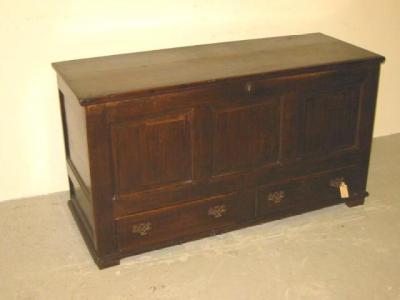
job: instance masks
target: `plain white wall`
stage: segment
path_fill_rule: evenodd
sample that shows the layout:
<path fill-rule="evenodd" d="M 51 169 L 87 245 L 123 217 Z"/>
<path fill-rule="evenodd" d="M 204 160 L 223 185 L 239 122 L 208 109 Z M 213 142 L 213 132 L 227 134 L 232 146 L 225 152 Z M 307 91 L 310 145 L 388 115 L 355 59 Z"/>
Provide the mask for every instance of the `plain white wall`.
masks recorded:
<path fill-rule="evenodd" d="M 79 58 L 214 42 L 314 32 L 323 32 L 387 56 L 387 63 L 383 65 L 375 130 L 375 137 L 400 132 L 400 123 L 397 116 L 400 110 L 399 74 L 400 66 L 400 0 L 338 0 L 334 1 L 302 0 L 222 0 L 218 1 L 194 0 L 145 1 L 125 0 L 87 1 L 83 0 L 57 1 L 47 0 L 33 1 L 1 0 L 0 5 L 0 31 L 1 35 L 0 58 L 0 200 L 16 198 L 67 190 L 67 179 L 55 73 L 50 66 L 51 62 Z"/>

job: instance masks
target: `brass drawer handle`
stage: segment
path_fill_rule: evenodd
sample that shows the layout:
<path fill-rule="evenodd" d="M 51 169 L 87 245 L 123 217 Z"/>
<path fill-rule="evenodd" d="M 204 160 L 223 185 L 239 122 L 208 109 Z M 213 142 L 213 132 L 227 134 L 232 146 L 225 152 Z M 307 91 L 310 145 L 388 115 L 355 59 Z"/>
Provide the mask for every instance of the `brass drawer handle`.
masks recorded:
<path fill-rule="evenodd" d="M 338 177 L 331 179 L 329 182 L 329 186 L 333 188 L 339 188 L 340 186 L 344 181 L 344 177 Z"/>
<path fill-rule="evenodd" d="M 222 215 L 226 213 L 227 210 L 226 205 L 217 205 L 210 208 L 209 207 L 208 214 L 209 216 L 213 216 L 214 218 L 218 218 L 222 217 Z"/>
<path fill-rule="evenodd" d="M 268 196 L 268 201 L 269 201 L 275 204 L 279 204 L 285 197 L 285 192 L 281 190 L 282 191 L 277 191 L 269 193 Z"/>
<path fill-rule="evenodd" d="M 152 228 L 152 226 L 150 222 L 146 222 L 142 223 L 136 224 L 132 226 L 132 233 L 139 234 L 140 236 L 144 236 L 147 235 Z"/>

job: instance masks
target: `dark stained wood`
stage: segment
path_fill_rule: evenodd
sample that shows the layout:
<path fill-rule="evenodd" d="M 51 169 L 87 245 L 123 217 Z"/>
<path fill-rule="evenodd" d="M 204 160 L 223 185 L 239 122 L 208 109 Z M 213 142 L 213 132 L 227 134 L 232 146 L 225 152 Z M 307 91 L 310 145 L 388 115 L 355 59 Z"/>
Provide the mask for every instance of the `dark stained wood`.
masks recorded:
<path fill-rule="evenodd" d="M 360 193 L 364 193 L 360 179 L 360 170 L 356 167 L 347 167 L 331 171 L 314 174 L 310 176 L 296 179 L 296 178 L 290 180 L 279 184 L 260 186 L 257 191 L 257 215 L 264 216 L 278 211 L 287 210 L 300 205 L 308 205 L 315 201 L 341 200 L 339 190 L 336 186 L 332 186 L 332 182 L 338 179 L 343 179 L 350 188 L 349 195 L 352 198 Z M 318 198 L 322 196 L 322 200 Z"/>
<path fill-rule="evenodd" d="M 248 221 L 241 223 L 238 225 L 230 225 L 222 227 L 218 227 L 212 232 L 207 231 L 192 233 L 180 238 L 156 243 L 138 248 L 133 249 L 126 252 L 122 252 L 118 254 L 118 257 L 123 258 L 128 256 L 162 248 L 169 246 L 178 244 L 193 240 L 199 239 L 220 234 L 254 225 L 255 225 L 296 215 L 338 204 L 343 203 L 343 200 L 337 198 L 333 199 L 326 199 L 326 201 L 313 201 L 305 203 L 300 203 L 297 205 L 290 208 L 292 209 L 274 211 L 267 215 L 259 217 L 256 217 Z M 359 194 L 355 194 L 347 200 L 345 204 L 350 207 L 364 204 L 364 198 L 369 196 L 367 192 L 364 192 Z"/>
<path fill-rule="evenodd" d="M 279 143 L 279 123 L 280 113 L 279 98 L 277 97 L 254 103 L 247 101 L 244 105 L 233 106 L 231 102 L 228 106 L 213 109 L 213 151 L 212 156 L 213 160 L 212 171 L 213 175 L 229 172 L 238 171 L 242 169 L 258 167 L 267 164 L 276 163 L 278 159 Z"/>
<path fill-rule="evenodd" d="M 116 242 L 114 220 L 112 212 L 113 208 L 112 200 L 114 196 L 114 190 L 112 176 L 112 165 L 108 134 L 105 134 L 109 129 L 105 121 L 106 112 L 104 105 L 86 106 L 86 112 L 88 141 L 90 166 L 91 170 L 92 196 L 95 225 L 95 242 L 94 248 L 96 249 L 97 257 L 96 261 L 100 268 L 120 263 L 113 257 L 116 250 Z"/>
<path fill-rule="evenodd" d="M 93 205 L 91 195 L 91 184 L 90 169 L 88 151 L 88 144 L 86 128 L 86 121 L 85 108 L 80 106 L 76 98 L 60 77 L 58 77 L 59 93 L 60 107 L 63 127 L 66 158 L 69 184 L 71 193 L 71 199 L 75 208 L 75 211 L 79 211 L 82 221 L 89 237 L 94 241 L 94 229 L 95 227 Z"/>
<path fill-rule="evenodd" d="M 111 127 L 111 141 L 114 154 L 114 168 L 116 184 L 116 189 L 121 193 L 146 189 L 151 189 L 164 184 L 180 181 L 192 180 L 192 170 L 191 127 L 191 111 L 186 111 L 155 117 L 118 123 Z"/>
<path fill-rule="evenodd" d="M 63 123 L 66 155 L 70 162 L 78 172 L 87 190 L 90 189 L 91 182 L 90 181 L 90 170 L 88 154 L 85 108 L 80 106 L 75 96 L 65 84 L 59 76 L 59 93 L 61 108 Z"/>
<path fill-rule="evenodd" d="M 309 35 L 255 40 L 190 47 L 73 61 L 53 64 L 57 72 L 71 195 L 70 206 L 96 263 L 102 268 L 117 264 L 122 257 L 150 250 L 344 202 L 350 207 L 364 203 L 373 126 L 380 67 L 383 57 L 321 34 Z M 342 198 L 339 192 L 340 182 L 346 182 L 350 198 Z"/>
<path fill-rule="evenodd" d="M 183 86 L 261 73 L 269 73 L 309 67 L 374 59 L 381 61 L 382 57 L 378 55 L 328 36 L 318 33 L 304 35 L 258 39 L 169 49 L 93 58 L 54 63 L 53 66 L 64 79 L 80 100 L 85 103 L 92 103 L 99 99 L 119 94 L 128 94 L 146 90 L 152 90 L 169 87 Z"/>
<path fill-rule="evenodd" d="M 250 219 L 254 216 L 254 199 L 246 197 L 238 193 L 233 193 L 225 195 L 220 195 L 183 205 L 160 209 L 161 210 L 126 217 L 117 220 L 117 232 L 119 240 L 119 251 L 126 252 L 136 248 L 139 248 L 184 237 L 188 235 L 203 232 L 209 232 L 209 236 L 218 228 L 242 223 Z"/>

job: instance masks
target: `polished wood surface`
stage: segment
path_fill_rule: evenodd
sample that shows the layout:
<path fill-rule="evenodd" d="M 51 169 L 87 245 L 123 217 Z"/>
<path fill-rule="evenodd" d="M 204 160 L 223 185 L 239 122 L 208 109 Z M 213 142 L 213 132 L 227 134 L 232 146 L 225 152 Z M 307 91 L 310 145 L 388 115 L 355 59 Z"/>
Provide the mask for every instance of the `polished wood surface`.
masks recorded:
<path fill-rule="evenodd" d="M 227 226 L 238 225 L 243 222 L 251 219 L 254 215 L 254 203 L 253 199 L 244 197 L 242 192 L 216 196 L 180 206 L 175 206 L 166 208 L 159 210 L 119 219 L 117 223 L 117 228 L 119 239 L 120 252 L 128 252 L 144 246 L 148 246 L 182 238 L 189 235 L 204 232 L 209 232 Z"/>
<path fill-rule="evenodd" d="M 351 206 L 363 204 L 367 194 L 366 185 L 380 67 L 383 57 L 320 34 L 236 42 L 75 61 L 55 64 L 57 70 L 71 193 L 71 207 L 96 262 L 100 268 L 118 264 L 120 259 L 126 256 L 311 210 L 339 203 Z M 154 58 L 149 65 L 141 65 L 139 58 Z M 347 185 L 348 198 L 339 192 L 341 184 Z M 96 98 L 81 98 L 93 88 Z M 169 78 L 161 70 L 166 66 L 171 67 Z M 167 84 L 174 84 L 172 89 L 166 88 Z M 270 59 L 279 57 L 279 62 Z M 113 89 L 112 95 L 105 95 Z"/>
<path fill-rule="evenodd" d="M 189 111 L 172 114 L 168 114 L 152 118 L 147 118 L 143 120 L 134 120 L 116 124 L 112 126 L 111 136 L 114 160 L 114 167 L 117 189 L 121 193 L 141 190 L 171 182 L 184 181 L 192 179 L 191 143 L 191 134 L 190 129 L 191 113 Z"/>
<path fill-rule="evenodd" d="M 382 57 L 376 54 L 320 33 L 303 35 L 269 38 L 212 44 L 134 53 L 68 61 L 64 62 L 54 63 L 53 66 L 83 103 L 94 103 L 103 98 L 117 96 L 121 94 L 134 94 L 140 92 L 150 92 L 156 89 L 177 87 L 222 80 L 254 74 L 280 72 L 289 70 L 341 63 L 348 63 L 373 59 L 381 61 Z"/>

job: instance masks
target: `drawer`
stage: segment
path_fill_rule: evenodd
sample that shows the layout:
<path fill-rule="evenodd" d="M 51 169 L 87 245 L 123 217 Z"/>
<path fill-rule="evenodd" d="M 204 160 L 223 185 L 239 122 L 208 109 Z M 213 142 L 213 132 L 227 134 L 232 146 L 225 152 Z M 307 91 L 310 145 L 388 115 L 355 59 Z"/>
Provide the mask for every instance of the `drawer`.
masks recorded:
<path fill-rule="evenodd" d="M 139 251 L 151 247 L 161 246 L 166 243 L 171 244 L 190 239 L 201 235 L 206 236 L 214 233 L 214 230 L 220 229 L 226 226 L 231 226 L 246 221 L 254 216 L 254 192 L 250 191 L 232 193 L 213 197 L 175 207 L 165 208 L 153 211 L 125 217 L 117 220 L 118 243 L 120 252 Z"/>
<path fill-rule="evenodd" d="M 307 197 L 306 201 L 322 201 L 331 199 L 338 200 L 342 200 L 343 202 L 348 198 L 341 198 L 340 194 L 339 187 L 342 182 L 346 183 L 349 193 L 349 197 L 364 191 L 365 187 L 362 178 L 364 178 L 360 169 L 358 168 L 344 168 L 346 169 L 337 170 L 332 172 L 328 172 L 323 174 L 312 177 L 306 182 L 304 189 L 304 193 Z"/>
<path fill-rule="evenodd" d="M 280 212 L 298 206 L 306 206 L 311 204 L 329 202 L 338 202 L 347 200 L 341 198 L 339 188 L 341 182 L 345 182 L 348 187 L 350 197 L 355 194 L 363 191 L 364 187 L 364 183 L 362 179 L 364 177 L 359 169 L 355 167 L 350 167 L 332 171 L 316 174 L 306 177 L 295 179 L 291 181 L 280 184 L 263 186 L 259 187 L 257 191 L 257 214 L 261 216 L 276 212 Z"/>

